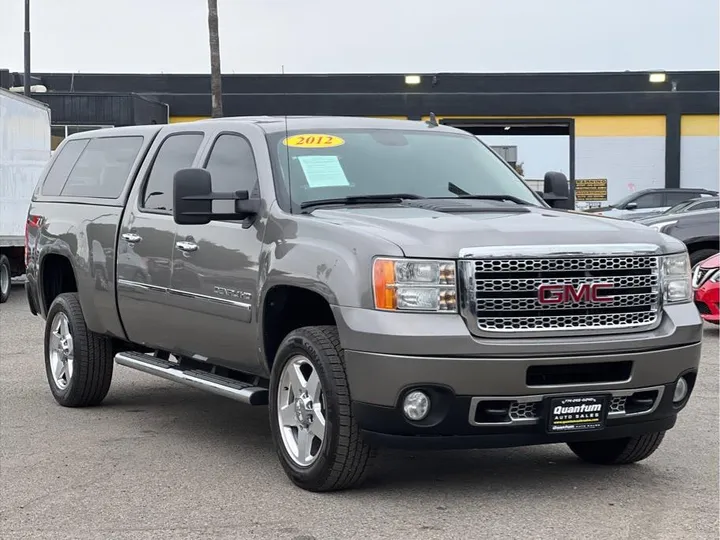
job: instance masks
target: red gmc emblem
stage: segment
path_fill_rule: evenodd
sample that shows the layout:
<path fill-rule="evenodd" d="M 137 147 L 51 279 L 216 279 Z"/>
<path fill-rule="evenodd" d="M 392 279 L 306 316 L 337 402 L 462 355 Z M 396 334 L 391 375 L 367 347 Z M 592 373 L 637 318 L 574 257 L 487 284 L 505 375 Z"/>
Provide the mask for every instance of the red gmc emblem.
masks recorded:
<path fill-rule="evenodd" d="M 612 289 L 614 284 L 606 283 L 584 283 L 576 287 L 571 284 L 543 284 L 538 289 L 538 303 L 545 304 L 580 303 L 589 303 L 612 302 L 613 296 L 600 296 L 599 292 L 603 290 Z"/>

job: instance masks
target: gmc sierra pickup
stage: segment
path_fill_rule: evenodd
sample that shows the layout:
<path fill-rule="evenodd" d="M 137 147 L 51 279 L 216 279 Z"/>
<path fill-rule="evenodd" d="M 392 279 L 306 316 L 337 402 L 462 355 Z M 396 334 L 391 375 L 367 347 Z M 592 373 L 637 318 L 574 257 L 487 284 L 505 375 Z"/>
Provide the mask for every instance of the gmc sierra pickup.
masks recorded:
<path fill-rule="evenodd" d="M 645 459 L 656 450 L 693 392 L 701 350 L 702 322 L 693 301 L 687 248 L 679 241 L 640 224 L 568 211 L 568 180 L 560 173 L 547 173 L 543 194 L 534 193 L 507 164 L 472 134 L 432 122 L 330 117 L 255 117 L 217 119 L 181 124 L 115 128 L 81 133 L 65 138 L 43 173 L 32 199 L 26 226 L 27 297 L 31 311 L 45 319 L 45 365 L 51 393 L 61 406 L 97 406 L 109 391 L 114 363 L 254 405 L 268 405 L 271 432 L 282 467 L 297 486 L 317 492 L 349 488 L 363 480 L 375 447 L 470 448 L 565 443 L 581 460 L 601 464 L 626 464 Z"/>

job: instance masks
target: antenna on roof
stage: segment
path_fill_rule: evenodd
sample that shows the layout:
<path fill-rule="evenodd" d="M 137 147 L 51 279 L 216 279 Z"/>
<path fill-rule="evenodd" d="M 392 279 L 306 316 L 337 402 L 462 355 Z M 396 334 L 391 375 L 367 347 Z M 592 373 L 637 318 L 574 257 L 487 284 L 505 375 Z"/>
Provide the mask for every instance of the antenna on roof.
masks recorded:
<path fill-rule="evenodd" d="M 439 125 L 436 116 L 433 112 L 430 112 L 429 119 L 426 123 L 430 126 L 433 127 L 438 127 Z"/>

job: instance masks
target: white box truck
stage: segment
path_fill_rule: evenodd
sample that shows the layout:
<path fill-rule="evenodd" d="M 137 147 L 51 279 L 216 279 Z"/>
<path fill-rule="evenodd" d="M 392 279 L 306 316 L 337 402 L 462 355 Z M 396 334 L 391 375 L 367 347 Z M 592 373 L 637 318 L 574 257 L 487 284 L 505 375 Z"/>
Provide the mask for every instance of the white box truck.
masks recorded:
<path fill-rule="evenodd" d="M 11 292 L 11 279 L 25 274 L 25 226 L 31 197 L 39 178 L 51 155 L 51 115 L 49 107 L 43 103 L 0 88 L 0 303 L 6 302 Z"/>

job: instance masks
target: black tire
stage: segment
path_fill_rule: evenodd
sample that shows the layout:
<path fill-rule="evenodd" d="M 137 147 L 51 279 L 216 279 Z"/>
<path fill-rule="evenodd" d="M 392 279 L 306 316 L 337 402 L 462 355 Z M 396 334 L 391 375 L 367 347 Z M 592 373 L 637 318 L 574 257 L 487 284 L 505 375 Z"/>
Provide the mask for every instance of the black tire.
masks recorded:
<path fill-rule="evenodd" d="M 690 263 L 692 269 L 699 263 L 703 261 L 713 255 L 719 252 L 715 249 L 699 249 L 701 250 L 694 251 L 689 254 L 690 258 Z"/>
<path fill-rule="evenodd" d="M 11 279 L 12 275 L 11 270 L 9 259 L 4 255 L 0 255 L 0 303 L 5 303 L 9 299 L 11 291 Z M 4 279 L 3 276 L 6 276 L 7 280 L 5 286 L 3 286 Z"/>
<path fill-rule="evenodd" d="M 269 403 L 270 423 L 273 440 L 282 465 L 287 475 L 295 485 L 309 491 L 318 492 L 335 491 L 359 486 L 366 477 L 372 454 L 370 446 L 363 441 L 352 412 L 351 401 L 344 363 L 344 356 L 336 327 L 332 326 L 303 327 L 292 332 L 285 338 L 280 346 L 272 368 L 270 383 Z M 284 367 L 291 358 L 298 354 L 305 356 L 317 372 L 321 382 L 325 401 L 326 433 L 317 458 L 309 467 L 302 467 L 296 464 L 287 452 L 280 431 L 277 400 L 280 378 Z"/>
<path fill-rule="evenodd" d="M 46 374 L 51 391 L 56 401 L 61 405 L 67 407 L 81 407 L 99 405 L 103 400 L 109 391 L 113 370 L 113 350 L 111 340 L 104 336 L 96 334 L 87 329 L 77 293 L 65 293 L 56 297 L 48 312 L 45 329 L 44 344 Z M 54 320 L 60 312 L 67 317 L 68 325 L 73 344 L 73 367 L 72 374 L 68 379 L 64 388 L 59 387 L 52 373 L 50 354 L 50 340 Z"/>
<path fill-rule="evenodd" d="M 665 436 L 665 432 L 657 432 L 628 438 L 567 443 L 571 450 L 582 460 L 590 463 L 602 465 L 620 465 L 634 463 L 646 459 L 657 450 Z"/>

